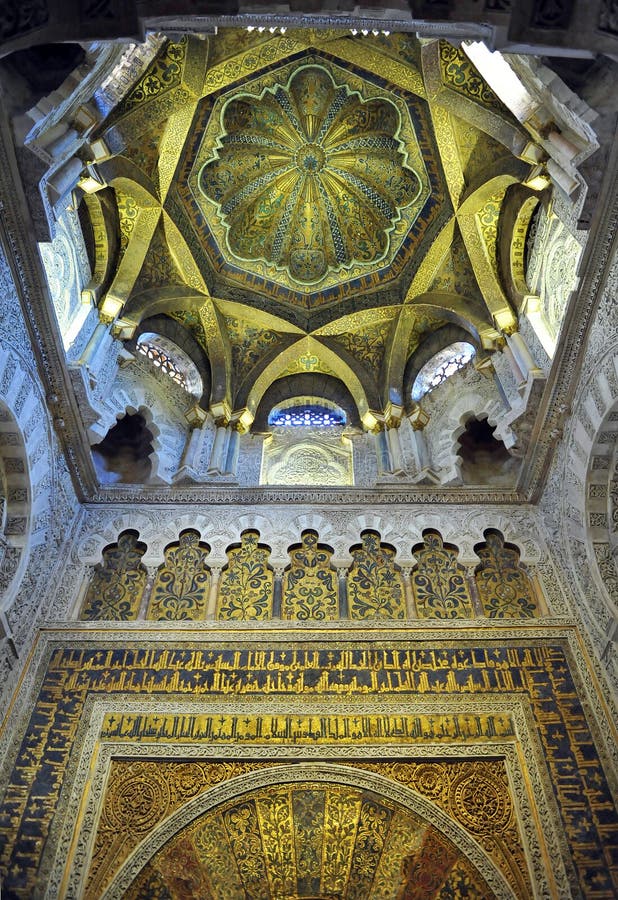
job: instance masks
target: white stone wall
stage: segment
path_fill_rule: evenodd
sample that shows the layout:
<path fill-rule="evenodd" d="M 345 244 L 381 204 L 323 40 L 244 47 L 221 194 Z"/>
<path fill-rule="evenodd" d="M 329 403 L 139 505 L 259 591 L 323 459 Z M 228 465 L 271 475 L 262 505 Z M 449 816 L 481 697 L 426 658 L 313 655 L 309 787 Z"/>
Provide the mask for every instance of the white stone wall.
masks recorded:
<path fill-rule="evenodd" d="M 618 552 L 618 518 L 615 513 L 618 503 L 616 488 L 616 449 L 618 438 L 618 259 L 615 259 L 602 299 L 588 335 L 582 368 L 571 412 L 539 507 L 539 511 L 558 566 L 570 586 L 573 612 L 581 621 L 603 663 L 607 675 L 614 689 L 618 689 Z"/>
<path fill-rule="evenodd" d="M 38 623 L 49 614 L 46 605 L 57 588 L 80 511 L 64 459 L 61 454 L 36 368 L 33 351 L 21 314 L 19 300 L 5 256 L 0 251 L 0 405 L 3 421 L 0 425 L 0 463 L 7 474 L 8 498 L 16 504 L 23 522 L 18 534 L 7 535 L 8 544 L 21 552 L 18 564 L 13 568 L 15 554 L 4 554 L 5 572 L 0 561 L 0 614 L 4 636 L 0 642 L 0 684 L 6 687 L 5 697 L 12 684 L 12 674 L 19 666 L 17 655 L 26 651 Z"/>

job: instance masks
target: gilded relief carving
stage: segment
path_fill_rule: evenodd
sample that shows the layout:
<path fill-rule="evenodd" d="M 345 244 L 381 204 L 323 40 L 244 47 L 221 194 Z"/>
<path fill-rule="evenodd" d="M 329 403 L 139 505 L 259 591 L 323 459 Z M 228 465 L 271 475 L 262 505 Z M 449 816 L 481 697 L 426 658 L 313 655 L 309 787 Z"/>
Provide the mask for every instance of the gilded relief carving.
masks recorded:
<path fill-rule="evenodd" d="M 128 620 L 137 620 L 139 610 L 147 579 L 147 572 L 141 561 L 147 546 L 138 540 L 138 533 L 128 529 L 119 535 L 117 543 L 106 547 L 103 552 L 103 562 L 95 567 L 81 611 L 80 618 L 87 620 L 105 619 Z"/>
<path fill-rule="evenodd" d="M 205 561 L 210 550 L 208 545 L 200 541 L 200 536 L 197 531 L 189 529 L 180 534 L 178 541 L 167 546 L 164 552 L 164 563 L 159 567 L 153 586 L 146 618 L 156 620 L 203 620 L 206 616 L 210 584 L 210 571 Z"/>
<path fill-rule="evenodd" d="M 366 366 L 375 377 L 379 376 L 386 349 L 388 337 L 391 329 L 391 320 L 382 323 L 374 322 L 370 327 L 360 328 L 354 332 L 348 332 L 337 335 L 334 340 L 343 346 L 353 357 Z"/>
<path fill-rule="evenodd" d="M 596 897 L 611 898 L 617 886 L 603 859 L 615 851 L 617 830 L 609 786 L 573 675 L 570 642 L 561 635 L 523 640 L 511 637 L 489 640 L 487 631 L 461 641 L 438 641 L 422 647 L 402 640 L 396 648 L 383 649 L 378 646 L 339 647 L 336 643 L 290 649 L 288 637 L 276 650 L 269 641 L 242 647 L 167 645 L 144 642 L 92 641 L 83 646 L 54 645 L 35 700 L 27 734 L 8 777 L 0 818 L 0 858 L 5 888 L 24 900 L 33 895 L 68 759 L 74 750 L 86 703 L 100 698 L 121 704 L 117 713 L 109 713 L 101 737 L 105 740 L 153 744 L 220 740 L 223 748 L 245 741 L 255 744 L 314 745 L 320 740 L 333 745 L 400 741 L 404 728 L 411 748 L 429 740 L 434 745 L 486 740 L 510 727 L 511 740 L 519 740 L 507 716 L 457 714 L 409 716 L 341 714 L 340 702 L 354 696 L 439 699 L 446 696 L 476 699 L 483 703 L 508 696 L 530 705 L 532 727 L 548 769 L 547 790 L 554 793 L 563 830 L 572 852 L 572 872 L 585 896 L 594 877 Z M 157 715 L 154 698 L 201 699 L 277 696 L 295 703 L 300 694 L 334 702 L 332 716 L 307 715 L 299 727 L 294 712 L 277 717 L 236 715 L 222 726 L 219 715 Z M 434 772 L 418 771 L 418 781 L 428 798 L 432 791 L 476 822 L 483 803 L 498 835 L 508 833 L 507 805 L 487 786 L 485 774 L 473 785 L 452 781 L 453 789 L 440 786 Z M 145 715 L 121 708 L 130 699 L 146 693 L 153 711 Z M 115 807 L 131 815 L 131 802 L 127 799 Z M 152 796 L 167 797 L 168 789 L 157 785 Z M 194 790 L 194 778 L 182 778 L 189 791 Z M 274 729 L 272 738 L 263 739 L 263 728 Z M 143 808 L 144 824 L 150 819 L 146 803 Z M 585 786 L 594 783 L 594 793 Z"/>
<path fill-rule="evenodd" d="M 278 898 L 329 884 L 332 891 L 348 897 L 350 864 L 362 838 L 361 821 L 365 814 L 365 831 L 372 841 L 378 838 L 377 830 L 384 825 L 378 814 L 375 831 L 361 792 L 341 785 L 335 790 L 282 786 L 261 792 L 248 817 L 257 819 L 261 841 L 256 851 L 263 855 L 271 896 Z M 276 762 L 162 762 L 117 759 L 112 764 L 92 856 L 86 898 L 92 900 L 101 895 L 113 875 L 141 840 L 176 810 L 211 787 L 252 771 L 273 770 L 273 781 L 276 786 Z M 528 866 L 512 803 L 504 760 L 490 760 L 346 763 L 409 787 L 441 808 L 479 841 L 521 899 L 532 895 Z M 402 875 L 402 861 L 421 850 L 425 832 L 422 827 L 411 829 L 408 816 L 394 815 L 380 854 L 373 885 L 377 897 L 390 896 L 387 889 Z M 198 856 L 209 865 L 208 879 L 217 900 L 224 895 L 224 873 L 236 868 L 236 860 L 228 836 L 229 832 L 220 816 L 204 816 L 195 832 Z M 470 863 L 460 854 L 454 853 L 459 858 L 457 878 L 471 875 Z M 165 880 L 169 883 L 168 862 L 174 855 L 166 852 L 159 858 L 165 858 Z"/>
<path fill-rule="evenodd" d="M 320 544 L 317 532 L 310 530 L 302 532 L 300 544 L 289 549 L 291 563 L 284 573 L 281 618 L 303 621 L 322 621 L 335 619 L 339 617 L 337 572 L 331 567 L 332 548 Z"/>
<path fill-rule="evenodd" d="M 424 543 L 413 546 L 412 551 L 418 562 L 412 571 L 412 587 L 417 613 L 422 618 L 446 619 L 451 618 L 469 618 L 473 616 L 472 599 L 464 567 L 457 562 L 458 550 L 453 544 L 443 544 L 441 535 L 437 531 L 425 530 L 423 534 Z"/>
<path fill-rule="evenodd" d="M 130 92 L 124 98 L 115 111 L 113 118 L 117 120 L 139 108 L 144 104 L 181 85 L 183 68 L 187 53 L 188 39 L 185 37 L 176 42 L 168 42 L 164 48 Z"/>
<path fill-rule="evenodd" d="M 338 431 L 330 433 L 303 427 L 291 435 L 278 432 L 273 434 L 264 442 L 261 478 L 261 484 L 283 484 L 298 485 L 302 484 L 337 485 L 353 485 L 353 462 L 351 441 Z"/>
<path fill-rule="evenodd" d="M 114 760 L 94 844 L 85 895 L 88 900 L 99 900 L 114 873 L 140 841 L 166 817 L 199 794 L 227 779 L 264 767 L 268 763 L 215 763 L 131 761 Z M 200 835 L 200 842 L 213 852 L 217 845 L 217 834 L 211 829 Z"/>
<path fill-rule="evenodd" d="M 395 563 L 395 551 L 392 546 L 382 543 L 379 533 L 369 530 L 361 533 L 361 544 L 353 546 L 350 551 L 354 561 L 347 575 L 347 593 L 350 619 L 364 619 L 380 617 L 395 619 L 406 618 L 404 582 L 399 568 Z"/>
<path fill-rule="evenodd" d="M 506 875 L 518 898 L 533 895 L 526 858 L 509 789 L 508 775 L 503 760 L 481 760 L 474 762 L 449 762 L 437 761 L 378 763 L 361 763 L 362 767 L 377 772 L 411 787 L 448 813 L 477 839 Z"/>
<path fill-rule="evenodd" d="M 228 563 L 221 572 L 218 587 L 217 618 L 223 620 L 245 620 L 268 619 L 272 617 L 274 574 L 267 564 L 271 548 L 259 543 L 259 532 L 254 530 L 246 530 L 241 535 L 240 545 L 235 545 L 227 549 Z"/>
<path fill-rule="evenodd" d="M 241 285 L 269 295 L 277 304 L 270 307 L 276 314 L 280 303 L 310 310 L 368 290 L 397 277 L 413 250 L 448 212 L 443 173 L 438 164 L 427 104 L 415 94 L 407 94 L 406 66 L 374 53 L 376 67 L 392 68 L 404 85 L 393 93 L 391 84 L 309 50 L 301 58 L 259 70 L 259 54 L 270 48 L 275 62 L 284 38 L 258 46 L 252 59 L 256 76 L 240 88 L 225 89 L 202 100 L 176 176 L 177 195 L 187 211 L 200 246 L 199 255 L 205 252 L 212 264 Z M 328 47 L 362 61 L 368 58 L 353 41 L 334 40 Z M 422 79 L 415 75 L 422 93 Z"/>
<path fill-rule="evenodd" d="M 478 72 L 463 50 L 446 41 L 440 41 L 439 50 L 441 76 L 444 84 L 466 97 L 498 111 L 504 113 L 504 108 L 495 94 Z"/>
<path fill-rule="evenodd" d="M 478 871 L 452 842 L 417 815 L 392 800 L 368 790 L 343 785 L 308 782 L 260 789 L 204 814 L 165 845 L 146 866 L 125 895 L 130 900 L 152 896 L 180 897 L 186 894 L 217 900 L 249 896 L 266 900 L 286 898 L 344 898 L 348 900 L 375 900 L 385 897 L 426 899 L 438 895 L 451 896 L 456 885 L 466 882 L 468 898 L 494 898 L 494 894 Z"/>
<path fill-rule="evenodd" d="M 489 529 L 484 532 L 485 542 L 477 544 L 474 549 L 481 560 L 475 571 L 475 580 L 485 615 L 490 618 L 527 618 L 540 615 L 534 590 L 529 576 L 519 562 L 520 552 L 516 546 L 505 542 L 502 533 L 493 529 Z"/>
<path fill-rule="evenodd" d="M 240 381 L 248 374 L 255 365 L 281 341 L 281 335 L 270 329 L 256 327 L 251 321 L 231 316 L 225 316 L 225 323 L 231 346 L 232 366 L 235 377 Z"/>

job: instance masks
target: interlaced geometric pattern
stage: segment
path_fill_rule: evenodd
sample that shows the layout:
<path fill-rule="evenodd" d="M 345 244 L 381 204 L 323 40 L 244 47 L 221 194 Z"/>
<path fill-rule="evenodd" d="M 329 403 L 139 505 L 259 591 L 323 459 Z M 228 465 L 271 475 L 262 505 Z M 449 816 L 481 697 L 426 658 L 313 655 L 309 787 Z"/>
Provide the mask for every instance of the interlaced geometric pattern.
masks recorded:
<path fill-rule="evenodd" d="M 185 374 L 168 354 L 164 350 L 153 343 L 147 342 L 140 342 L 137 348 L 140 353 L 145 356 L 153 362 L 155 366 L 159 368 L 183 388 L 187 388 L 186 378 Z"/>
<path fill-rule="evenodd" d="M 274 410 L 269 417 L 269 425 L 273 426 L 318 427 L 340 426 L 346 424 L 345 414 L 341 412 L 318 405 L 300 405 L 282 409 Z"/>
<path fill-rule="evenodd" d="M 412 399 L 417 402 L 425 395 L 442 383 L 449 377 L 469 363 L 476 353 L 475 348 L 467 342 L 455 342 L 434 355 L 420 370 L 415 380 L 412 390 Z"/>

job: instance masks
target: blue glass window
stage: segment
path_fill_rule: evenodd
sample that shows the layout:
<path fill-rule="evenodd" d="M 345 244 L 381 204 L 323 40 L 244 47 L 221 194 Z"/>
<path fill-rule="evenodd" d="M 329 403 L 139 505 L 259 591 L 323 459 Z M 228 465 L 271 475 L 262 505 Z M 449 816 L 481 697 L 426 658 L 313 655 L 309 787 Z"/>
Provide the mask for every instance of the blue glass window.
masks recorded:
<path fill-rule="evenodd" d="M 319 427 L 340 426 L 346 424 L 345 414 L 341 411 L 319 405 L 310 405 L 306 404 L 273 409 L 268 420 L 270 426 L 311 427 Z"/>

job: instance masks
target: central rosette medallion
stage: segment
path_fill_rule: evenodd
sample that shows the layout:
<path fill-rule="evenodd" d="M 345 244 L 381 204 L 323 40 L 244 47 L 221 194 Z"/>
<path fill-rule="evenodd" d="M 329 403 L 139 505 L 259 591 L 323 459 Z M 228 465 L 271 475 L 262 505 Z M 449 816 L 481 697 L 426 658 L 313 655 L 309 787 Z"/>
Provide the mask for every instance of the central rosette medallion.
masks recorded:
<path fill-rule="evenodd" d="M 243 92 L 226 101 L 222 114 L 223 135 L 219 138 L 214 156 L 202 166 L 198 183 L 202 194 L 216 205 L 217 215 L 225 228 L 229 252 L 237 259 L 268 264 L 302 285 L 317 285 L 327 274 L 355 266 L 368 269 L 387 260 L 390 236 L 401 217 L 401 210 L 418 200 L 422 188 L 419 176 L 406 163 L 406 152 L 399 136 L 401 124 L 399 108 L 386 97 L 365 98 L 345 84 L 336 84 L 331 74 L 319 65 L 306 65 L 296 70 L 285 84 L 266 88 L 258 96 Z"/>
<path fill-rule="evenodd" d="M 315 144 L 307 144 L 298 150 L 295 157 L 295 161 L 297 166 L 309 174 L 317 174 L 323 167 L 325 163 L 326 157 L 322 148 Z"/>

